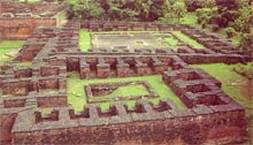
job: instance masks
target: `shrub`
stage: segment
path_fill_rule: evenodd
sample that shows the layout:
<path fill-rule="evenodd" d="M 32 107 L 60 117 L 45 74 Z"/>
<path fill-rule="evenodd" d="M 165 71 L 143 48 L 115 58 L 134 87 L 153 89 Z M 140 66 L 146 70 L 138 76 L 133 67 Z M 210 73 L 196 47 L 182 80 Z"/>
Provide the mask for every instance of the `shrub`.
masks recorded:
<path fill-rule="evenodd" d="M 225 29 L 225 32 L 228 38 L 229 38 L 233 37 L 236 33 L 235 29 L 233 27 L 229 27 Z"/>
<path fill-rule="evenodd" d="M 186 12 L 186 6 L 184 2 L 183 1 L 179 1 L 165 0 L 163 7 L 163 12 L 164 16 L 159 19 L 160 20 L 164 22 L 175 23 L 179 23 L 181 18 L 183 18 Z"/>
<path fill-rule="evenodd" d="M 158 17 L 162 16 L 162 11 L 163 1 L 165 0 L 68 0 L 69 6 L 70 4 L 69 14 L 73 16 L 80 17 L 87 19 L 92 19 L 97 18 L 105 20 L 134 20 L 138 19 L 144 21 L 152 21 L 158 19 Z"/>
<path fill-rule="evenodd" d="M 103 10 L 100 6 L 98 2 L 94 0 L 86 0 L 82 1 L 76 0 L 69 0 L 67 1 L 71 9 L 70 8 L 70 13 L 75 15 L 76 16 L 83 18 L 89 19 L 94 18 L 98 18 L 102 15 L 104 11 Z"/>
<path fill-rule="evenodd" d="M 197 10 L 196 13 L 196 14 L 198 18 L 198 23 L 202 26 L 200 27 L 205 28 L 207 24 L 209 24 L 212 17 L 216 14 L 217 14 L 217 8 L 213 7 L 215 8 L 202 8 Z"/>

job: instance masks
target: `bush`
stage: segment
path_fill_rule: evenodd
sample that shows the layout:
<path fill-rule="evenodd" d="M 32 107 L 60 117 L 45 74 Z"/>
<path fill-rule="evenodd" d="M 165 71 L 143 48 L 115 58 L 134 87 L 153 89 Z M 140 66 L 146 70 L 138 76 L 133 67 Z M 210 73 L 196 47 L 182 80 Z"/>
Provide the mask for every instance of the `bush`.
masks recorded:
<path fill-rule="evenodd" d="M 75 0 L 69 0 L 67 1 L 70 7 L 70 11 L 69 9 L 70 14 L 83 18 L 88 19 L 94 18 L 98 18 L 102 15 L 104 11 L 103 10 L 100 6 L 98 2 L 93 0 L 87 0 L 83 1 Z"/>
<path fill-rule="evenodd" d="M 229 27 L 225 29 L 225 32 L 228 38 L 232 38 L 236 33 L 235 29 L 233 27 Z"/>
<path fill-rule="evenodd" d="M 239 8 L 239 3 L 235 0 L 216 0 L 216 4 L 219 8 L 220 9 L 227 8 L 225 9 L 231 10 L 235 10 Z"/>
<path fill-rule="evenodd" d="M 235 20 L 235 21 L 232 26 L 233 26 L 235 30 L 239 32 L 248 33 L 250 32 L 250 28 L 252 28 L 253 26 L 253 6 L 247 6 L 240 8 L 238 12 L 238 16 Z"/>
<path fill-rule="evenodd" d="M 130 0 L 81 0 L 68 0 L 70 7 L 69 11 L 70 15 L 87 19 L 92 19 L 97 18 L 105 20 L 133 20 L 152 21 L 156 20 L 163 14 L 162 11 L 163 1 L 165 0 L 134 0 L 136 1 Z"/>
<path fill-rule="evenodd" d="M 159 19 L 159 20 L 163 22 L 174 23 L 179 23 L 181 18 L 183 18 L 186 13 L 186 6 L 184 2 L 183 1 L 179 1 L 165 0 L 163 7 L 163 12 L 164 16 Z"/>
<path fill-rule="evenodd" d="M 200 24 L 202 28 L 205 28 L 207 24 L 209 24 L 212 17 L 217 14 L 217 8 L 213 7 L 215 8 L 202 8 L 197 10 L 196 13 L 196 14 L 198 18 L 198 23 Z"/>
<path fill-rule="evenodd" d="M 193 12 L 197 10 L 197 9 L 204 8 L 212 8 L 216 6 L 215 4 L 215 0 L 203 0 L 205 1 L 201 0 L 185 0 L 186 5 L 187 7 L 187 11 L 189 12 Z"/>

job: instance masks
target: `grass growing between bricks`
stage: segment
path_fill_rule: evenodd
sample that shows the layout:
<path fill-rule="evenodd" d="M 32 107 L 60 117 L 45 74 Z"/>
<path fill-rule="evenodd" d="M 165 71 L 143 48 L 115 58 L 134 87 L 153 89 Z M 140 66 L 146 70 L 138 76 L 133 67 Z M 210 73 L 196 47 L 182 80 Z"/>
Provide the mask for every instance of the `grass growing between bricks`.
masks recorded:
<path fill-rule="evenodd" d="M 205 48 L 202 44 L 198 43 L 198 42 L 187 35 L 183 33 L 180 31 L 172 31 L 171 33 L 173 34 L 179 39 L 185 43 L 196 49 L 203 49 Z"/>
<path fill-rule="evenodd" d="M 84 90 L 84 86 L 90 84 L 105 83 L 122 82 L 127 81 L 125 82 L 132 81 L 146 81 L 150 84 L 152 88 L 159 96 L 158 98 L 153 98 L 148 100 L 154 104 L 158 104 L 161 99 L 168 99 L 172 101 L 179 109 L 184 109 L 185 105 L 181 101 L 166 84 L 162 81 L 162 77 L 159 75 L 148 76 L 136 77 L 118 78 L 102 79 L 82 80 L 80 79 L 78 74 L 76 73 L 70 73 L 68 77 L 67 85 L 68 99 L 68 103 L 73 107 L 76 112 L 79 112 L 83 110 L 83 109 L 87 104 L 87 97 Z M 111 102 L 106 102 L 104 103 L 100 103 L 101 110 L 105 111 L 106 110 L 110 107 Z M 128 91 L 126 90 L 123 92 L 125 96 L 132 95 L 134 94 L 131 90 L 135 90 L 140 88 L 136 87 L 138 88 L 132 88 Z M 131 108 L 135 106 L 136 100 L 128 100 L 130 101 L 126 101 L 126 104 Z M 137 91 L 137 93 L 141 93 L 139 92 Z M 143 93 L 145 92 L 140 92 Z"/>
<path fill-rule="evenodd" d="M 91 47 L 91 39 L 90 32 L 86 31 L 88 30 L 82 29 L 81 29 L 79 33 L 79 46 L 82 52 L 87 52 L 89 48 L 90 49 Z"/>

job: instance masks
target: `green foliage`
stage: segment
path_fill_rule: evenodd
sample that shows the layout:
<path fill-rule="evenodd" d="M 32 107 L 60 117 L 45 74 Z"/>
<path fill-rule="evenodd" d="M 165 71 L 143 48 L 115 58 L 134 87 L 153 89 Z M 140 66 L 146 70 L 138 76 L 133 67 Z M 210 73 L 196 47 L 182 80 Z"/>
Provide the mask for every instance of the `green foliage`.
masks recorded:
<path fill-rule="evenodd" d="M 197 9 L 196 14 L 197 16 L 197 20 L 199 24 L 200 24 L 202 28 L 204 28 L 208 25 L 206 24 L 209 24 L 211 18 L 216 14 L 217 14 L 218 10 L 217 7 L 213 7 L 215 8 L 205 8 Z"/>
<path fill-rule="evenodd" d="M 162 15 L 162 11 L 161 10 L 163 1 L 151 0 L 135 0 L 137 1 L 129 0 L 103 0 L 105 1 L 97 0 L 68 0 L 68 4 L 70 5 L 70 13 L 75 16 L 84 18 L 88 18 L 92 19 L 94 18 L 98 18 L 106 20 L 138 20 L 136 19 L 145 20 L 149 20 L 149 19 L 153 20 Z"/>
<path fill-rule="evenodd" d="M 185 1 L 178 0 L 180 1 L 169 0 L 165 0 L 163 7 L 163 14 L 164 16 L 159 19 L 164 22 L 175 23 L 180 23 L 180 19 L 184 17 L 186 13 L 186 6 L 184 2 Z"/>
<path fill-rule="evenodd" d="M 103 79 L 83 80 L 79 79 L 79 75 L 77 74 L 71 74 L 68 78 L 67 83 L 68 103 L 73 107 L 75 111 L 82 111 L 83 107 L 87 105 L 87 98 L 84 89 L 83 90 L 84 85 L 98 83 L 111 83 L 116 82 L 133 81 L 137 81 L 141 80 L 142 81 L 146 81 L 150 84 L 152 88 L 159 96 L 159 98 L 151 99 L 148 99 L 152 102 L 157 102 L 157 99 L 159 100 L 164 99 L 169 99 L 180 109 L 184 109 L 185 107 L 184 103 L 181 102 L 181 101 L 166 84 L 162 81 L 162 77 L 158 75 L 149 76 L 137 77 L 117 78 Z M 101 110 L 105 110 L 109 108 L 111 102 L 107 102 L 105 103 L 100 103 Z M 135 103 L 135 101 L 130 100 L 125 102 L 130 106 L 128 107 L 133 107 Z M 136 88 L 132 88 L 132 90 L 136 90 Z M 134 92 L 128 92 L 129 94 Z"/>
<path fill-rule="evenodd" d="M 225 32 L 228 38 L 229 38 L 233 37 L 236 33 L 235 29 L 233 27 L 229 27 L 225 29 Z"/>
<path fill-rule="evenodd" d="M 108 14 L 109 18 L 114 20 L 117 19 L 123 19 L 125 18 L 132 19 L 139 15 L 140 12 L 136 10 L 128 8 L 124 8 L 125 6 L 126 4 L 127 6 L 128 1 L 124 0 L 109 0 L 107 1 L 109 8 L 107 12 L 107 16 Z"/>
<path fill-rule="evenodd" d="M 248 3 L 244 3 L 238 11 L 238 16 L 234 23 L 230 25 L 240 34 L 241 39 L 240 48 L 249 53 L 253 53 L 253 6 L 250 6 L 246 4 Z"/>
<path fill-rule="evenodd" d="M 253 26 L 253 6 L 245 6 L 244 8 L 244 6 L 238 10 L 238 16 L 234 23 L 232 25 L 236 31 L 241 32 L 249 33 L 250 32 L 250 28 L 252 28 Z"/>
<path fill-rule="evenodd" d="M 78 16 L 84 18 L 98 18 L 102 15 L 104 11 L 103 10 L 100 6 L 98 2 L 93 0 L 69 0 L 67 1 L 71 8 L 77 17 Z"/>
<path fill-rule="evenodd" d="M 240 47 L 242 49 L 245 51 L 246 54 L 247 52 L 252 54 L 253 56 L 253 29 L 251 29 L 250 33 L 242 33 Z"/>

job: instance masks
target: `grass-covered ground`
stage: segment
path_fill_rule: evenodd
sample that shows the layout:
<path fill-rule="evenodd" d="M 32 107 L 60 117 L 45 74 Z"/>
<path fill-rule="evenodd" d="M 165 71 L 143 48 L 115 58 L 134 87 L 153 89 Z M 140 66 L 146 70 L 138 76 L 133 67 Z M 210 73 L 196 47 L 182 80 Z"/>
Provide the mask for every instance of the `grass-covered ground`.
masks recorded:
<path fill-rule="evenodd" d="M 163 83 L 161 76 L 157 75 L 151 76 L 135 77 L 119 78 L 101 79 L 83 80 L 79 79 L 79 75 L 77 74 L 70 74 L 67 82 L 68 102 L 74 109 L 76 111 L 82 111 L 84 106 L 87 105 L 87 99 L 86 95 L 84 91 L 84 86 L 88 84 L 101 83 L 117 82 L 130 81 L 148 81 L 150 84 L 152 88 L 160 97 L 156 98 L 150 99 L 151 102 L 155 104 L 159 103 L 160 99 L 169 99 L 173 102 L 175 103 L 178 108 L 182 109 L 185 107 L 184 105 L 178 97 L 173 93 L 171 89 L 167 87 L 167 85 Z M 124 92 L 125 96 L 130 95 L 132 95 L 136 89 L 140 89 L 138 87 L 136 88 L 132 88 L 129 90 L 124 90 Z M 107 103 L 101 103 L 100 106 L 102 110 L 106 110 L 110 107 L 110 102 L 105 102 Z M 134 100 L 130 100 L 132 101 L 126 101 L 126 102 L 129 107 L 133 107 L 134 106 L 136 101 Z M 143 93 L 145 92 L 140 92 Z"/>
<path fill-rule="evenodd" d="M 240 75 L 234 71 L 232 70 L 237 67 L 239 66 L 237 65 L 230 65 L 222 64 L 218 63 L 220 64 L 212 64 L 196 65 L 192 66 L 195 67 L 200 68 L 204 70 L 214 77 L 222 82 L 222 88 L 224 91 L 224 92 L 230 96 L 236 101 L 246 108 L 250 108 L 253 109 L 253 96 L 252 87 L 250 83 L 250 80 Z M 247 65 L 250 67 L 250 64 Z"/>
<path fill-rule="evenodd" d="M 0 62 L 3 62 L 10 61 L 14 58 L 18 51 L 18 48 L 21 48 L 23 46 L 24 42 L 25 41 L 17 41 L 5 40 L 1 41 L 0 39 Z"/>
<path fill-rule="evenodd" d="M 179 39 L 185 43 L 196 49 L 201 49 L 205 48 L 202 44 L 198 43 L 198 42 L 187 35 L 186 35 L 183 33 L 179 31 L 172 31 L 173 34 Z"/>
<path fill-rule="evenodd" d="M 172 37 L 166 37 L 165 36 L 164 41 L 169 47 L 170 48 L 175 49 L 175 51 L 178 47 L 178 40 Z"/>
<path fill-rule="evenodd" d="M 91 49 L 91 39 L 90 32 L 86 31 L 88 30 L 83 29 L 81 31 L 80 29 L 79 36 L 79 46 L 82 52 L 87 52 L 90 47 Z"/>

